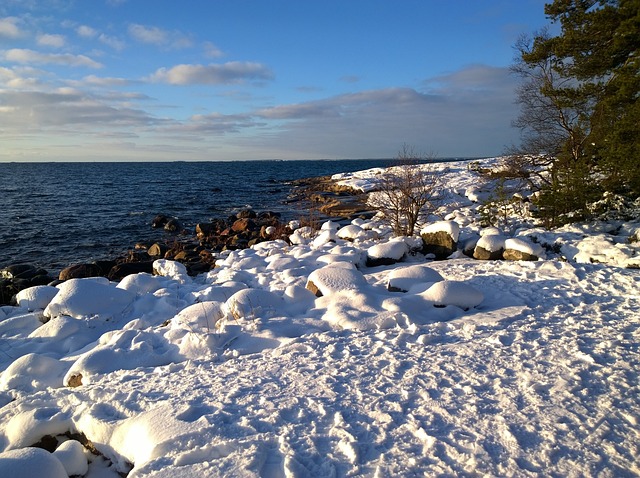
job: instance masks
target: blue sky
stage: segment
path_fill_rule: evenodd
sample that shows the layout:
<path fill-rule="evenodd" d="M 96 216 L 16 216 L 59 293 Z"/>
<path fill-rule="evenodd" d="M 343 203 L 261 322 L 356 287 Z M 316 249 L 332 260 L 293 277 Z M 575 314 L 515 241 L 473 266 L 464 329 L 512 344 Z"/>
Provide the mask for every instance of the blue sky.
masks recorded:
<path fill-rule="evenodd" d="M 188 0 L 2 0 L 0 10 L 0 161 L 87 161 L 392 158 L 405 143 L 420 152 L 449 157 L 497 155 L 518 139 L 518 132 L 509 126 L 518 113 L 514 92 L 516 79 L 507 72 L 514 56 L 513 45 L 519 34 L 535 32 L 547 24 L 541 0 Z"/>

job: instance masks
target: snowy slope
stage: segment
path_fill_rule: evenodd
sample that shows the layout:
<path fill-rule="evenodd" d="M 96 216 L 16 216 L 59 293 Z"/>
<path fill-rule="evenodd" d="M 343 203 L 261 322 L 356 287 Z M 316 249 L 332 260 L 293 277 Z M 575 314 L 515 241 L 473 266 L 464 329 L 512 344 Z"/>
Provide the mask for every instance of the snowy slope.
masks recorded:
<path fill-rule="evenodd" d="M 55 297 L 49 288 L 28 292 L 21 307 L 0 309 L 0 462 L 0 477 L 16 470 L 21 456 L 34 459 L 26 450 L 45 435 L 84 434 L 102 456 L 84 452 L 68 441 L 51 456 L 79 470 L 89 460 L 88 476 L 118 476 L 116 472 L 129 472 L 129 477 L 280 476 L 640 476 L 640 270 L 622 268 L 615 251 L 626 250 L 625 261 L 637 258 L 637 246 L 611 238 L 634 234 L 633 224 L 615 228 L 617 236 L 604 232 L 548 231 L 526 228 L 548 241 L 558 241 L 566 251 L 577 251 L 572 261 L 560 252 L 546 260 L 532 262 L 478 261 L 456 254 L 454 259 L 425 263 L 431 271 L 414 269 L 426 259 L 418 253 L 390 266 L 365 267 L 366 251 L 387 239 L 372 239 L 384 232 L 374 223 L 358 223 L 363 229 L 378 232 L 350 242 L 330 234 L 291 246 L 279 240 L 227 255 L 214 271 L 191 280 L 176 263 L 161 261 L 156 266 L 159 276 L 132 275 L 118 285 L 92 279 L 61 286 Z M 574 259 L 600 234 L 611 244 L 596 251 L 612 264 L 583 263 Z M 390 292 L 386 287 L 400 278 L 407 292 Z M 461 225 L 461 235 L 479 231 L 471 221 Z M 316 296 L 305 288 L 310 278 L 320 285 Z M 471 199 L 466 210 L 458 209 L 458 216 L 473 217 Z M 416 242 L 406 238 L 407 251 Z"/>

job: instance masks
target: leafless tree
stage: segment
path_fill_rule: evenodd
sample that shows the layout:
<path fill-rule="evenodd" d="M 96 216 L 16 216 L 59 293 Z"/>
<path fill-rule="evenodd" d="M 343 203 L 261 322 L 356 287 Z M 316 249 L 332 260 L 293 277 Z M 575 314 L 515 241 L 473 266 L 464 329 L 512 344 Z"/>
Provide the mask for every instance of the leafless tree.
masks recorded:
<path fill-rule="evenodd" d="M 411 146 L 403 145 L 395 160 L 397 164 L 385 170 L 378 182 L 376 189 L 371 196 L 370 202 L 383 216 L 392 228 L 395 236 L 412 236 L 422 216 L 430 211 L 434 210 L 441 197 L 442 189 L 441 175 L 429 162 L 435 159 L 434 154 L 424 155 L 416 154 Z"/>

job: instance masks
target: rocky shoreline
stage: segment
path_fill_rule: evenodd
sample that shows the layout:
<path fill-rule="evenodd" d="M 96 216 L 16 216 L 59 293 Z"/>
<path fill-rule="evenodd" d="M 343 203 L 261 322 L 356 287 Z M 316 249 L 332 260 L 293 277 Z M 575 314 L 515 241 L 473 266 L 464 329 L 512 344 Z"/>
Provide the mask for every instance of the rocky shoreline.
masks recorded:
<path fill-rule="evenodd" d="M 139 242 L 125 254 L 116 258 L 83 263 L 74 263 L 65 268 L 55 277 L 46 270 L 30 264 L 13 264 L 0 269 L 0 305 L 11 305 L 16 294 L 24 289 L 38 285 L 57 284 L 73 278 L 105 277 L 112 281 L 118 281 L 130 274 L 153 273 L 153 262 L 157 259 L 170 259 L 184 264 L 189 274 L 195 276 L 213 269 L 219 254 L 224 251 L 248 248 L 260 242 L 279 239 L 289 242 L 289 237 L 293 232 L 291 221 L 284 221 L 280 213 L 268 211 L 257 212 L 251 209 L 244 209 L 226 218 L 217 218 L 197 224 L 194 230 L 187 230 L 175 219 L 163 214 L 156 215 L 150 227 L 163 229 L 175 235 L 164 241 L 156 242 Z M 316 228 L 325 220 L 347 222 L 357 217 L 368 218 L 374 214 L 367 206 L 367 194 L 335 183 L 329 176 L 296 180 L 289 183 L 292 191 L 287 203 L 300 212 L 300 219 L 292 222 Z"/>

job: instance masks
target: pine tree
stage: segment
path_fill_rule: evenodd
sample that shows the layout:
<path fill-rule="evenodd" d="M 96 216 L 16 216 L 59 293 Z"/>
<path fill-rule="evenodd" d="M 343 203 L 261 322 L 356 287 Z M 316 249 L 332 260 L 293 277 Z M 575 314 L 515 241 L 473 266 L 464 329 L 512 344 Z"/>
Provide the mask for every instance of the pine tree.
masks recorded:
<path fill-rule="evenodd" d="M 531 153 L 545 153 L 548 167 L 547 181 L 542 186 L 541 211 L 551 223 L 564 222 L 570 213 L 586 216 L 588 204 L 606 189 L 635 196 L 640 195 L 639 143 L 640 139 L 640 113 L 637 102 L 640 91 L 640 59 L 638 49 L 640 42 L 640 0 L 556 0 L 545 6 L 545 12 L 552 22 L 560 25 L 561 35 L 551 36 L 546 32 L 539 33 L 531 41 L 521 40 L 516 46 L 520 57 L 512 69 L 526 80 L 518 92 L 522 114 L 514 124 L 523 130 L 523 149 Z"/>

